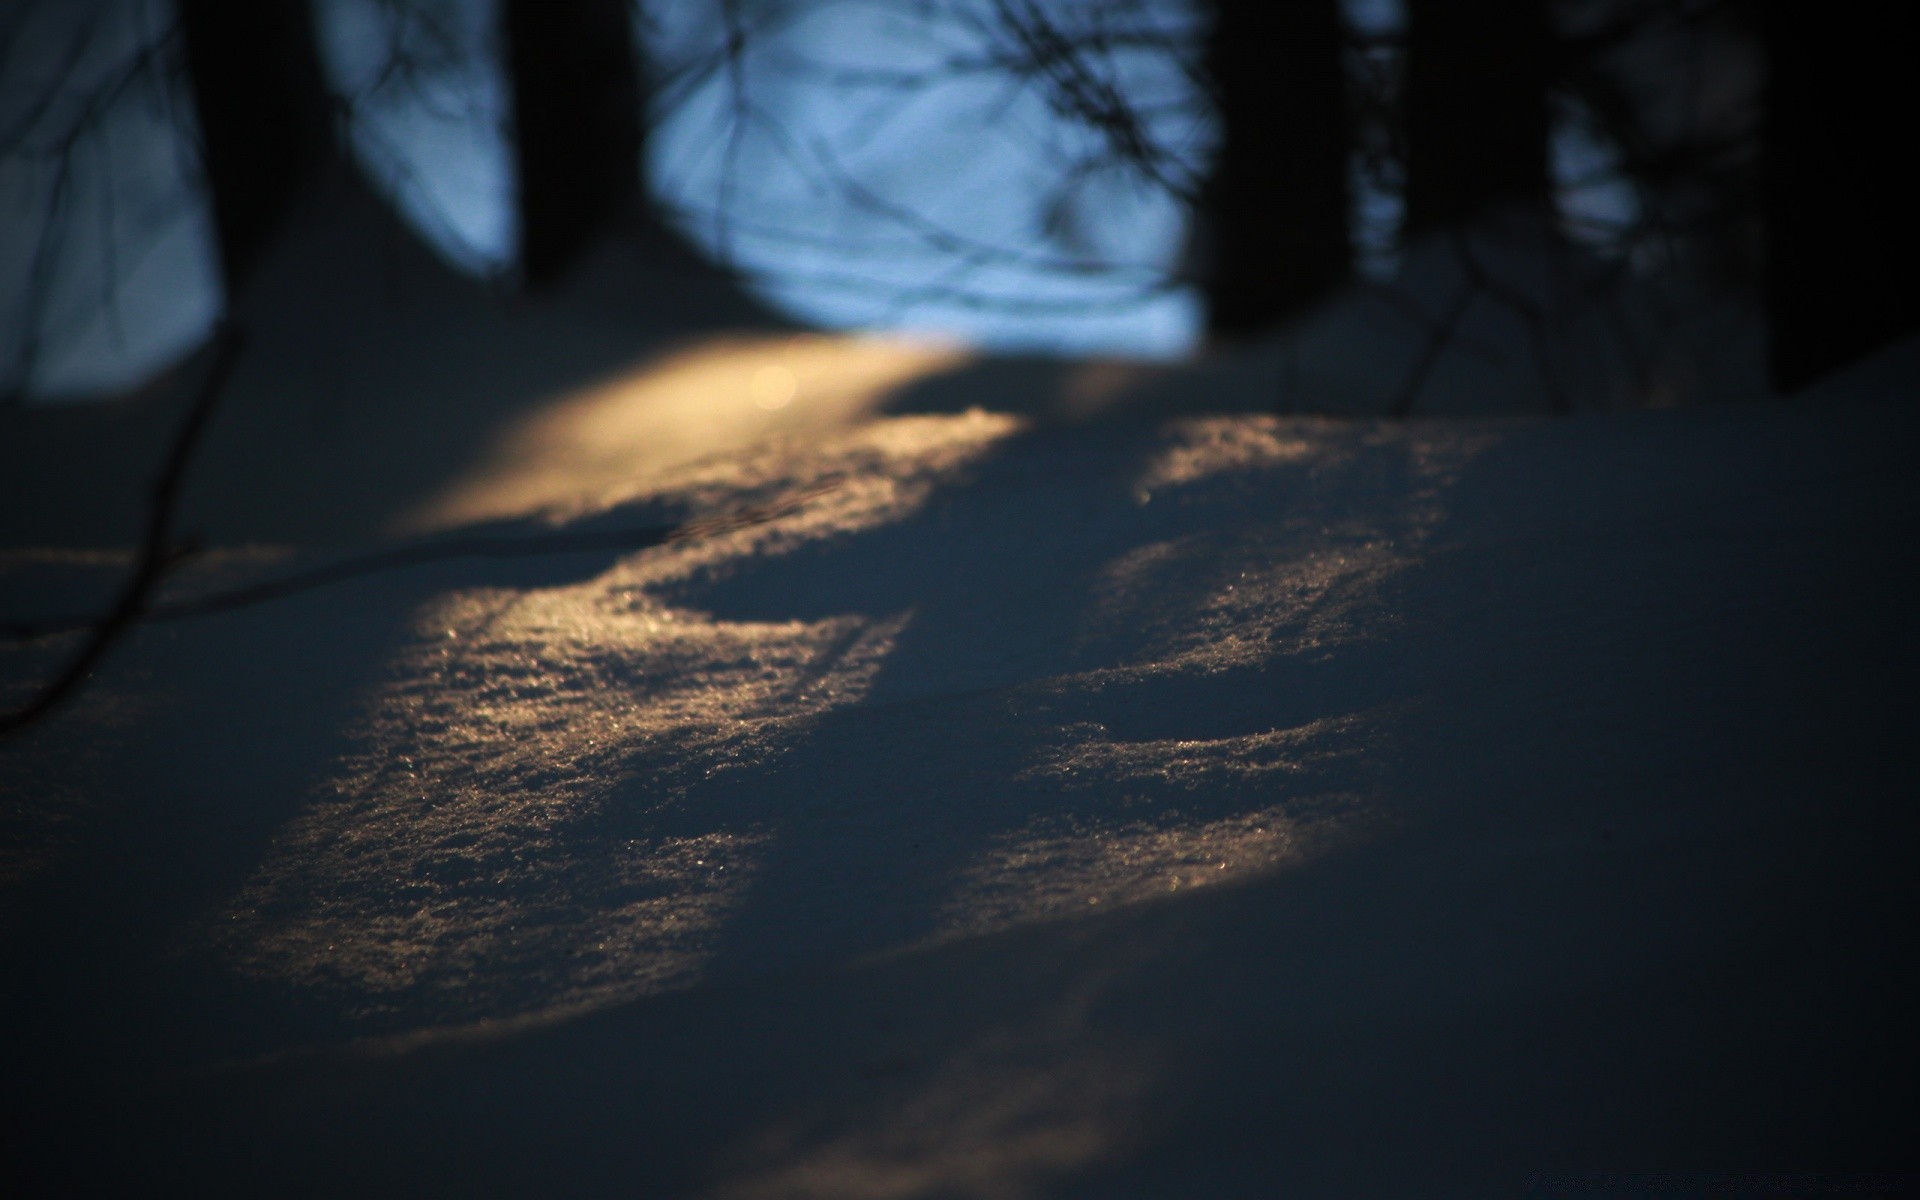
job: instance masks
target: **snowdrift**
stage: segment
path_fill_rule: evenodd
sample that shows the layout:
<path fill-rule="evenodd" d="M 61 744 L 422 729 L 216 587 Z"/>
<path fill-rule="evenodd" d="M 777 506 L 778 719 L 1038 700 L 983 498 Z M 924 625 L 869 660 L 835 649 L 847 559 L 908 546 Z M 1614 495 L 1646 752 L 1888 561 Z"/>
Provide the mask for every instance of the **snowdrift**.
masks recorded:
<path fill-rule="evenodd" d="M 52 1193 L 101 1184 L 190 1192 L 772 1196 L 1433 1194 L 1556 1193 L 1550 1172 L 1593 1169 L 1882 1170 L 1909 1153 L 1890 1090 L 1910 1077 L 1915 530 L 1913 349 L 1803 401 L 1603 416 L 1391 422 L 1273 416 L 1208 373 L 972 360 L 948 348 L 767 332 L 662 351 L 503 418 L 432 470 L 356 465 L 337 521 L 294 459 L 245 459 L 257 504 L 211 448 L 196 519 L 225 529 L 67 709 L 1 748 L 8 1174 Z M 125 566 L 100 522 L 5 551 L 6 618 L 89 611 Z M 17 701 L 71 649 L 71 634 L 5 643 L 0 684 Z M 193 605 L 318 567 L 335 574 L 214 612 Z"/>

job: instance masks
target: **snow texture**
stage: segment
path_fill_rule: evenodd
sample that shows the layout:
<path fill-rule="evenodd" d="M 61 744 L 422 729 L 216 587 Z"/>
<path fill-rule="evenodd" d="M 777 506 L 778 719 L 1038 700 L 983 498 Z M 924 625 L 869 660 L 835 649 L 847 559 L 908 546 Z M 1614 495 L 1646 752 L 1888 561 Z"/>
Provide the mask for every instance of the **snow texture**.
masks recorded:
<path fill-rule="evenodd" d="M 146 624 L 65 711 L 0 749 L 9 1174 L 50 1193 L 109 1183 L 151 1191 L 769 1197 L 1380 1194 L 1554 1194 L 1543 1172 L 1612 1167 L 1880 1171 L 1907 1155 L 1886 1090 L 1909 1079 L 1915 532 L 1913 346 L 1802 400 L 1606 415 L 1391 422 L 1280 415 L 1227 364 L 1035 363 L 777 328 L 648 343 L 610 362 L 561 299 L 489 334 L 436 292 L 385 359 L 318 350 L 268 323 L 196 476 L 188 509 L 215 546 L 170 584 L 169 603 L 389 546 L 525 538 L 525 554 L 435 558 L 222 613 Z M 35 511 L 10 513 L 0 577 L 8 618 L 93 608 L 125 567 L 108 489 L 79 478 L 69 505 L 45 471 Z M 166 408 L 14 416 L 10 475 L 84 427 L 124 473 Z M 298 391 L 325 367 L 422 400 L 304 410 Z M 58 637 L 0 648 L 0 698 L 19 700 L 71 647 Z M 551 374 L 494 366 L 523 337 L 553 342 Z M 436 396 L 498 387 L 463 410 Z M 580 539 L 630 529 L 637 549 Z"/>

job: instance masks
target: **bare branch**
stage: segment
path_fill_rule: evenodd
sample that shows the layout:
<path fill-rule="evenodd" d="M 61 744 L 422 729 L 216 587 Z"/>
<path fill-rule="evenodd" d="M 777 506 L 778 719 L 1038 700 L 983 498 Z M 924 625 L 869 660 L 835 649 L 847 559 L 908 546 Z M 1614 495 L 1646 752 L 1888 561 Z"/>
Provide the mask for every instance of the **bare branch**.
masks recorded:
<path fill-rule="evenodd" d="M 845 479 L 831 474 L 816 483 L 769 502 L 683 522 L 634 527 L 561 531 L 547 535 L 465 536 L 417 540 L 198 597 L 150 605 L 135 614 L 133 620 L 148 624 L 210 616 L 279 600 L 359 578 L 436 563 L 466 559 L 512 560 L 596 552 L 631 552 L 715 536 L 767 523 L 799 510 L 807 502 L 839 488 Z M 17 642 L 84 630 L 92 623 L 81 617 L 47 617 L 7 621 L 3 635 Z"/>
<path fill-rule="evenodd" d="M 137 561 L 114 606 L 94 623 L 84 643 L 68 665 L 23 706 L 0 715 L 0 737 L 21 730 L 46 715 L 83 683 L 112 645 L 138 622 L 152 594 L 167 572 L 191 551 L 174 539 L 172 527 L 176 502 L 188 468 L 240 352 L 243 338 L 236 326 L 225 325 L 216 336 L 212 360 L 152 486 L 144 538 Z"/>

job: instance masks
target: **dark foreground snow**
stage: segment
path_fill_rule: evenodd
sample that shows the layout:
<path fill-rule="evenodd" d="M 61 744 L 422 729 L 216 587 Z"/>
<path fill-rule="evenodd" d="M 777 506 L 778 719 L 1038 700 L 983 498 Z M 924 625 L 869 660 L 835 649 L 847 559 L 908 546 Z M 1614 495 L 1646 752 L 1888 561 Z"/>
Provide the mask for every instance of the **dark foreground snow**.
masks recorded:
<path fill-rule="evenodd" d="M 136 633 L 68 710 L 2 748 L 6 1173 L 57 1195 L 106 1181 L 139 1193 L 761 1196 L 1509 1195 L 1556 1170 L 1889 1171 L 1911 1162 L 1914 663 L 1919 410 L 1908 365 L 1800 402 L 1601 417 L 1390 424 L 1206 413 L 1256 402 L 1158 379 L 1127 404 L 1127 373 L 1027 383 L 939 351 L 805 340 L 730 344 L 672 360 L 702 399 L 738 393 L 740 421 L 711 454 L 658 452 L 679 393 L 641 381 L 577 400 L 394 527 L 543 540 L 550 553 L 439 559 Z M 102 551 L 22 546 L 4 555 L 6 616 L 90 604 L 124 562 Z M 357 552 L 314 547 L 213 552 L 171 594 L 187 598 Z M 0 649 L 0 685 L 16 699 L 71 646 L 58 638 Z M 691 535 L 629 551 L 553 539 L 692 522 Z"/>

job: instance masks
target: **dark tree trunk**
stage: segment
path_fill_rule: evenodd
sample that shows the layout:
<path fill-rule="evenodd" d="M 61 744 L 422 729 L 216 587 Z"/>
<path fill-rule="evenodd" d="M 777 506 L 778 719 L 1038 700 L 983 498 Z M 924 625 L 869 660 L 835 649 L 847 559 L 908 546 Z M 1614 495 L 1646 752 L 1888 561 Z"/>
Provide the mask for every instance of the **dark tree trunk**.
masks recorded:
<path fill-rule="evenodd" d="M 513 98 L 520 226 L 520 271 L 526 285 L 537 288 L 557 280 L 590 245 L 630 211 L 638 196 L 644 124 L 638 58 L 627 0 L 505 0 L 504 27 Z"/>
<path fill-rule="evenodd" d="M 1543 0 L 1410 0 L 1406 70 L 1403 98 L 1407 177 L 1407 231 L 1417 234 L 1455 225 L 1500 204 L 1545 205 L 1549 199 L 1548 100 L 1553 46 Z"/>
<path fill-rule="evenodd" d="M 1913 143 L 1911 73 L 1920 49 L 1915 8 L 1910 4 L 1847 0 L 1816 7 L 1774 0 L 1764 7 L 1770 71 L 1763 164 L 1767 249 L 1765 301 L 1770 330 L 1770 371 L 1776 389 L 1792 392 L 1920 328 L 1920 242 L 1913 189 L 1896 181 Z"/>
<path fill-rule="evenodd" d="M 1348 172 L 1353 140 L 1342 60 L 1343 32 L 1336 0 L 1215 0 L 1215 24 L 1205 52 L 1222 122 L 1223 143 L 1204 201 L 1210 257 L 1207 297 L 1211 332 L 1229 337 L 1262 331 L 1295 315 L 1347 280 L 1351 272 Z"/>
<path fill-rule="evenodd" d="M 179 0 L 178 7 L 224 277 L 229 295 L 241 286 L 292 206 L 319 168 L 335 155 L 330 105 L 316 50 L 312 16 L 305 0 Z"/>

